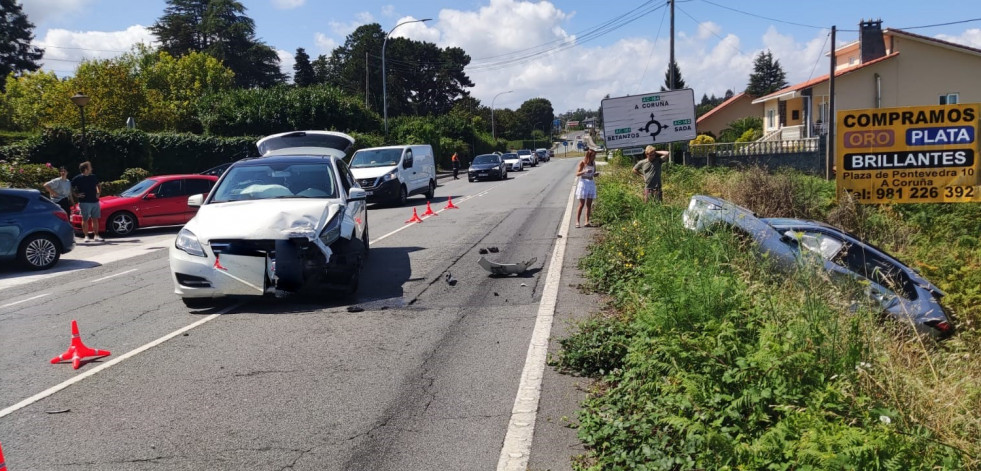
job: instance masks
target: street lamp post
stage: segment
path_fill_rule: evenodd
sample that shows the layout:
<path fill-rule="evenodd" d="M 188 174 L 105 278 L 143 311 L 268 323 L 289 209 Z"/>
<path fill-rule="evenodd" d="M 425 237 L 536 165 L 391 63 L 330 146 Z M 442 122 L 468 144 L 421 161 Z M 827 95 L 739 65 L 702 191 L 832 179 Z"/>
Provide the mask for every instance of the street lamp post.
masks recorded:
<path fill-rule="evenodd" d="M 82 154 L 83 160 L 87 160 L 87 144 L 85 130 L 84 107 L 90 102 L 90 97 L 79 92 L 78 92 L 69 99 L 79 108 L 81 123 Z"/>
<path fill-rule="evenodd" d="M 387 40 L 393 31 L 400 26 L 407 24 L 418 22 L 422 22 L 431 21 L 431 18 L 406 21 L 398 24 L 391 29 L 386 35 L 383 42 L 382 55 L 382 73 L 383 95 L 383 104 L 384 126 L 385 135 L 387 136 L 388 131 L 387 120 L 387 83 L 386 76 L 385 53 L 387 44 Z"/>
<path fill-rule="evenodd" d="M 492 137 L 496 145 L 496 134 L 494 118 L 494 103 L 497 97 L 501 95 L 513 92 L 513 90 L 508 90 L 510 91 L 501 92 L 496 95 L 492 100 L 491 112 L 492 116 Z"/>

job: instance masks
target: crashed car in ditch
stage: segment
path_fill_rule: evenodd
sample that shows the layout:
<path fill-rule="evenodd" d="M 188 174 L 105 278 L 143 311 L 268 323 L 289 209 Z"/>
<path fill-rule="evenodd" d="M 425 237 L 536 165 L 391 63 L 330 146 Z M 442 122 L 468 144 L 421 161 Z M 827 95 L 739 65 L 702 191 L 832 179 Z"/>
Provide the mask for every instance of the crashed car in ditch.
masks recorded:
<path fill-rule="evenodd" d="M 758 248 L 777 269 L 787 272 L 794 270 L 805 260 L 820 264 L 834 281 L 865 287 L 866 294 L 880 305 L 887 314 L 900 321 L 911 322 L 918 332 L 927 334 L 935 338 L 944 338 L 952 334 L 954 329 L 940 303 L 944 293 L 913 270 L 880 249 L 863 241 L 851 234 L 824 223 L 808 220 L 784 218 L 759 218 L 750 210 L 719 198 L 703 195 L 694 195 L 683 215 L 684 227 L 696 231 L 709 231 L 719 227 L 728 227 L 752 239 Z"/>
<path fill-rule="evenodd" d="M 205 307 L 217 296 L 281 296 L 291 293 L 327 293 L 350 294 L 357 290 L 362 266 L 369 250 L 369 237 L 365 190 L 360 188 L 343 160 L 354 139 L 343 133 L 323 131 L 298 131 L 270 136 L 257 142 L 261 157 L 237 161 L 226 170 L 208 195 L 195 195 L 188 198 L 188 205 L 200 207 L 197 214 L 179 233 L 170 251 L 170 265 L 176 294 L 191 308 Z"/>

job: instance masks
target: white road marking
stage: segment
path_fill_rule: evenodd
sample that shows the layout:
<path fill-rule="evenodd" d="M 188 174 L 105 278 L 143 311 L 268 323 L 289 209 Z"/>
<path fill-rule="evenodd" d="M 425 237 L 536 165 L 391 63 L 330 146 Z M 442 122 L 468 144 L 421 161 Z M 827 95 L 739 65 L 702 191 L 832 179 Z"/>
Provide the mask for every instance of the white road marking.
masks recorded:
<path fill-rule="evenodd" d="M 568 231 L 574 201 L 574 189 L 573 187 L 562 221 L 547 273 L 534 329 L 532 335 L 507 431 L 499 457 L 497 471 L 525 471 L 529 462 L 538 408 L 551 328 L 555 312 Z"/>
<path fill-rule="evenodd" d="M 44 297 L 50 295 L 50 293 L 46 293 L 29 298 L 14 302 L 3 305 L 0 305 L 0 309 L 12 306 L 26 302 Z"/>
<path fill-rule="evenodd" d="M 237 303 L 218 312 L 193 323 L 108 361 L 85 371 L 84 372 L 46 390 L 32 396 L 4 409 L 0 410 L 0 418 L 49 396 L 68 387 L 73 384 L 92 376 L 125 360 L 141 353 L 185 332 L 189 331 L 214 319 L 240 306 L 245 303 Z"/>
<path fill-rule="evenodd" d="M 109 279 L 129 273 L 138 270 L 136 269 L 131 269 L 126 271 L 111 275 L 96 279 L 91 281 L 91 283 L 95 283 L 101 281 L 103 281 Z"/>

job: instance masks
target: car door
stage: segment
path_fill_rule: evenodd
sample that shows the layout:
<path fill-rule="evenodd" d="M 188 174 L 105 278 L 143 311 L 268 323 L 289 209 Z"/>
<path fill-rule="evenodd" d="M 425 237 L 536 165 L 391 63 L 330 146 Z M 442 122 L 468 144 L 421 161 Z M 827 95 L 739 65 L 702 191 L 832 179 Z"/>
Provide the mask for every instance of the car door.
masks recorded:
<path fill-rule="evenodd" d="M 18 249 L 20 236 L 23 229 L 23 212 L 28 202 L 26 198 L 10 195 L 0 195 L 0 256 L 7 258 L 15 257 Z"/>
<path fill-rule="evenodd" d="M 186 222 L 184 218 L 187 206 L 187 197 L 183 192 L 181 179 L 174 179 L 161 182 L 155 187 L 150 189 L 145 195 L 141 204 L 143 208 L 143 220 L 140 225 L 147 226 L 156 226 L 182 224 Z"/>
<path fill-rule="evenodd" d="M 419 174 L 414 161 L 414 155 L 411 148 L 406 148 L 403 153 L 402 162 L 402 171 L 405 176 L 405 181 L 407 193 L 411 195 L 419 188 Z"/>

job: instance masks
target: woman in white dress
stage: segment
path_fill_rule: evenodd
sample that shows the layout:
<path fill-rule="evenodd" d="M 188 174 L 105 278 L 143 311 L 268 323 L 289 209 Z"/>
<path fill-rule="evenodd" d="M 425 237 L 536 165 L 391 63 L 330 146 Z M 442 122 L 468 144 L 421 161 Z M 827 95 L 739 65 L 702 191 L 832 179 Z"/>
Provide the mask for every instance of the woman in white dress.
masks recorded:
<path fill-rule="evenodd" d="M 596 196 L 596 187 L 594 179 L 598 174 L 595 169 L 595 160 L 596 152 L 588 148 L 582 161 L 578 163 L 576 175 L 577 180 L 575 196 L 579 201 L 576 217 L 576 222 L 575 227 L 579 228 L 582 212 L 584 207 L 586 208 L 585 227 L 593 227 L 590 221 L 592 203 Z"/>

